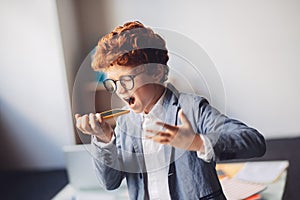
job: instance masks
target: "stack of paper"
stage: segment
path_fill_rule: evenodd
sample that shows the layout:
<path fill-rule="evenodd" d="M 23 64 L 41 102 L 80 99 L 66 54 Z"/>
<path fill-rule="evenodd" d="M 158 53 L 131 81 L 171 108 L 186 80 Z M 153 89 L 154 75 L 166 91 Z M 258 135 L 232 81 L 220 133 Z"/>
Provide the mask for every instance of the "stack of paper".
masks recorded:
<path fill-rule="evenodd" d="M 242 181 L 235 178 L 230 178 L 232 179 L 226 178 L 225 178 L 220 181 L 225 195 L 227 199 L 232 200 L 236 200 L 245 199 L 249 197 L 262 191 L 267 188 L 267 186 L 263 184 L 259 184 Z"/>
<path fill-rule="evenodd" d="M 289 165 L 289 161 L 257 161 L 259 162 L 235 163 L 226 163 L 218 164 L 216 168 L 220 171 L 223 172 L 223 176 L 219 176 L 222 187 L 225 195 L 229 200 L 246 199 L 248 200 L 259 199 L 261 198 L 260 192 L 266 189 L 268 186 L 273 187 L 274 184 L 278 179 L 286 170 Z"/>
<path fill-rule="evenodd" d="M 236 176 L 237 179 L 255 183 L 259 183 L 268 184 L 273 182 L 277 180 L 280 175 L 285 171 L 289 164 L 289 162 L 287 161 L 270 161 L 268 162 L 249 162 L 245 163 L 244 167 L 240 170 Z"/>

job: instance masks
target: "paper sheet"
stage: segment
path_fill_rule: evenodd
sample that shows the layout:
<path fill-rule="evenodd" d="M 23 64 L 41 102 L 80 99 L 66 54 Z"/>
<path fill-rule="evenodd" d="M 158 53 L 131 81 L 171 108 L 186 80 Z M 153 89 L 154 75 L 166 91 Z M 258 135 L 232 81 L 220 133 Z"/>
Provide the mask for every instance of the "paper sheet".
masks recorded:
<path fill-rule="evenodd" d="M 267 188 L 267 186 L 263 184 L 259 184 L 251 183 L 239 180 L 235 178 L 230 178 L 232 179 L 227 178 L 220 180 L 223 190 L 223 191 L 227 199 L 232 200 L 237 200 L 244 199 L 248 197 L 258 193 L 262 191 Z"/>
<path fill-rule="evenodd" d="M 266 183 L 271 183 L 277 180 L 278 177 L 285 171 L 289 164 L 289 162 L 287 161 L 270 161 L 268 162 L 249 162 L 245 163 L 244 167 L 239 171 L 235 177 L 240 180 L 243 180 L 256 183 L 263 183 L 268 184 Z"/>

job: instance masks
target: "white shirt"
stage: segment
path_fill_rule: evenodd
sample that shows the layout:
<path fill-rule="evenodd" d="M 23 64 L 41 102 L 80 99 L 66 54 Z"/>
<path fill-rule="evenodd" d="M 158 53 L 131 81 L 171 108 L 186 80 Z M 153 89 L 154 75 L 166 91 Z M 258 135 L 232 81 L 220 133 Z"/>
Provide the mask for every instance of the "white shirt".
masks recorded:
<path fill-rule="evenodd" d="M 153 140 L 145 138 L 146 135 L 149 135 L 149 132 L 146 132 L 147 129 L 158 130 L 158 131 L 164 129 L 160 126 L 156 126 L 155 122 L 160 121 L 164 122 L 165 114 L 163 108 L 163 101 L 165 93 L 164 93 L 148 114 L 142 113 L 142 126 L 143 130 L 142 135 L 142 141 L 144 157 L 148 176 L 148 186 L 149 196 L 151 200 L 166 200 L 171 199 L 169 192 L 168 180 L 169 160 L 166 160 L 163 145 L 155 142 Z M 213 148 L 210 141 L 206 136 L 200 135 L 204 145 L 202 147 L 197 153 L 198 157 L 208 162 L 213 158 L 214 154 Z"/>
<path fill-rule="evenodd" d="M 149 196 L 151 200 L 167 200 L 171 199 L 169 192 L 168 178 L 169 164 L 169 160 L 166 160 L 163 145 L 155 142 L 150 139 L 148 139 L 144 136 L 151 134 L 151 133 L 144 131 L 148 129 L 157 130 L 162 130 L 162 127 L 155 124 L 155 122 L 160 121 L 164 122 L 165 116 L 163 109 L 163 101 L 165 93 L 164 93 L 148 114 L 143 113 L 141 114 L 142 120 L 142 126 L 143 130 L 142 135 L 142 141 L 144 157 L 146 167 L 148 176 L 148 186 Z M 203 145 L 201 149 L 197 152 L 197 156 L 207 162 L 209 162 L 214 157 L 214 153 L 212 144 L 208 137 L 204 135 L 200 134 L 200 136 L 203 141 Z M 107 144 L 100 142 L 99 143 L 94 135 L 91 141 L 100 147 L 104 147 L 109 144 Z M 114 139 L 113 135 L 112 142 Z"/>
<path fill-rule="evenodd" d="M 142 136 L 142 141 L 144 158 L 147 172 L 148 176 L 148 186 L 149 198 L 152 200 L 170 200 L 171 198 L 169 192 L 168 178 L 169 164 L 169 160 L 166 160 L 163 145 L 155 142 L 152 140 L 145 137 L 147 135 L 151 135 L 151 133 L 145 131 L 148 129 L 157 130 L 157 131 L 162 130 L 162 127 L 155 124 L 155 122 L 160 121 L 164 122 L 165 116 L 162 105 L 163 101 L 164 93 L 157 103 L 154 106 L 148 114 L 142 113 L 142 129 L 143 127 Z"/>

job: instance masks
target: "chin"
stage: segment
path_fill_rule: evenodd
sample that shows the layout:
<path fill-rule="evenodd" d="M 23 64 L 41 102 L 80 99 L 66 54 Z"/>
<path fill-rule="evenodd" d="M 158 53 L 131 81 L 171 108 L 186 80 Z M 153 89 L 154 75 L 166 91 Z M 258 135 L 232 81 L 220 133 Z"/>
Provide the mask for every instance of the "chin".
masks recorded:
<path fill-rule="evenodd" d="M 138 114 L 142 113 L 142 111 L 138 110 L 131 110 L 135 113 Z"/>
<path fill-rule="evenodd" d="M 132 111 L 138 114 L 138 113 L 142 113 L 143 111 L 143 109 L 140 109 L 136 108 L 138 109 L 131 108 Z"/>

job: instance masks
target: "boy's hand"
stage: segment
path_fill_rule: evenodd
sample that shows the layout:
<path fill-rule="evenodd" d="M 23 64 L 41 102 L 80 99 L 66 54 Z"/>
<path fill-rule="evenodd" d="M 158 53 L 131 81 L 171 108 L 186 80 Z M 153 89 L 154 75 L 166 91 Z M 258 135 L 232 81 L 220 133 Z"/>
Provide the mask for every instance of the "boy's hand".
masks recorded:
<path fill-rule="evenodd" d="M 164 131 L 148 130 L 145 131 L 156 134 L 153 136 L 148 136 L 146 137 L 153 140 L 156 142 L 163 144 L 169 144 L 177 148 L 179 148 L 191 151 L 198 151 L 202 148 L 203 142 L 199 134 L 195 134 L 189 121 L 185 115 L 184 114 L 182 110 L 179 111 L 179 116 L 182 123 L 182 125 L 178 126 L 167 124 L 160 122 L 156 122 L 156 124 L 164 127 L 165 129 Z"/>
<path fill-rule="evenodd" d="M 111 138 L 112 138 L 113 130 L 111 126 L 106 122 L 105 122 L 102 117 L 99 113 L 95 114 L 91 113 L 88 116 L 87 114 L 82 116 L 78 114 L 75 114 L 76 123 L 76 127 L 83 133 L 89 135 L 95 135 L 98 139 L 98 141 L 106 143 L 110 142 Z"/>

